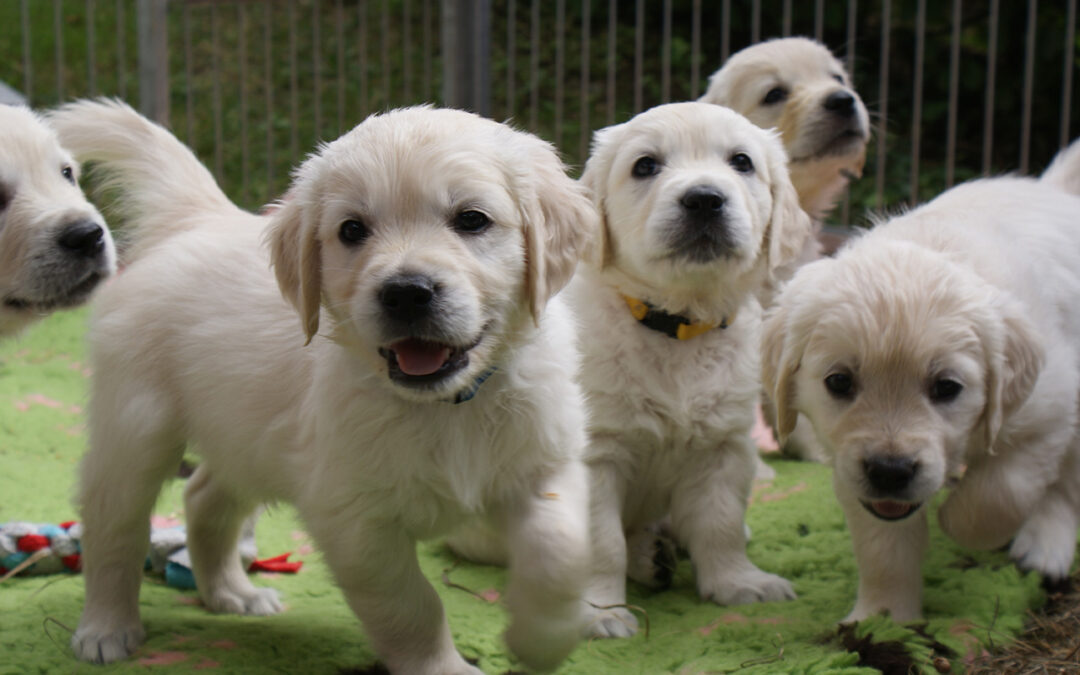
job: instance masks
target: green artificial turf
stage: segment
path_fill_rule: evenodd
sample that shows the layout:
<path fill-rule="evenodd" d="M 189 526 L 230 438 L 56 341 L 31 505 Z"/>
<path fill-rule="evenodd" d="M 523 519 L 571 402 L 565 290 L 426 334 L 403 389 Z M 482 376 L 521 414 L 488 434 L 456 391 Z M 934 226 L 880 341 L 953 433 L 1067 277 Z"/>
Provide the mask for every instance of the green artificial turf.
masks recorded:
<path fill-rule="evenodd" d="M 697 599 L 689 561 L 681 562 L 672 589 L 654 593 L 630 584 L 628 600 L 645 612 L 649 629 L 628 640 L 583 642 L 557 672 L 582 674 L 725 673 L 875 673 L 859 663 L 862 657 L 877 665 L 911 659 L 920 670 L 933 672 L 932 656 L 945 655 L 955 672 L 961 672 L 965 656 L 1007 641 L 1022 627 L 1025 610 L 1044 601 L 1036 575 L 1020 575 L 1003 553 L 964 551 L 933 528 L 931 551 L 924 566 L 926 627 L 901 627 L 882 617 L 869 620 L 852 633 L 839 636 L 835 622 L 848 612 L 854 600 L 855 568 L 849 539 L 824 466 L 775 460 L 776 481 L 757 487 L 747 518 L 754 534 L 748 552 L 757 565 L 791 579 L 800 598 L 794 602 L 722 608 Z M 80 575 L 22 576 L 0 583 L 0 675 L 32 673 L 192 672 L 206 670 L 224 673 L 363 673 L 376 662 L 371 646 L 290 507 L 283 505 L 271 509 L 258 520 L 257 537 L 260 558 L 290 551 L 305 563 L 298 575 L 258 575 L 257 583 L 279 588 L 287 607 L 281 615 L 260 618 L 209 614 L 199 606 L 195 592 L 172 589 L 148 573 L 142 586 L 141 603 L 147 643 L 128 661 L 105 668 L 76 663 L 66 644 L 82 610 L 83 584 Z M 86 440 L 84 412 L 88 371 L 83 344 L 85 310 L 52 316 L 19 338 L 0 342 L 0 521 L 62 522 L 76 517 L 71 502 L 77 464 Z M 500 640 L 507 618 L 497 598 L 507 579 L 504 570 L 459 562 L 440 544 L 430 541 L 419 546 L 421 566 L 442 597 L 458 649 L 490 674 L 519 669 Z M 182 519 L 181 481 L 177 479 L 165 489 L 155 513 Z"/>

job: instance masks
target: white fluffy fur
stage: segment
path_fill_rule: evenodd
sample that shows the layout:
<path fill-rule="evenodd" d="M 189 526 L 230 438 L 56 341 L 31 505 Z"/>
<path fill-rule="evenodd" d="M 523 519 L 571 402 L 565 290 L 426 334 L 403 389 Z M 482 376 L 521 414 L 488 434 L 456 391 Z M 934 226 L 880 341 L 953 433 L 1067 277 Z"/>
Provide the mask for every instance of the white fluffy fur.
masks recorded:
<path fill-rule="evenodd" d="M 899 622 L 921 616 L 921 561 L 927 545 L 927 503 L 941 488 L 952 488 L 938 515 L 944 530 L 965 546 L 990 549 L 1011 543 L 1010 553 L 1022 568 L 1037 570 L 1052 582 L 1066 578 L 1073 558 L 1080 515 L 1080 441 L 1076 430 L 1080 380 L 1080 199 L 1059 189 L 1080 176 L 1080 155 L 1075 148 L 1046 181 L 1022 178 L 985 179 L 958 186 L 924 206 L 880 225 L 834 258 L 803 267 L 782 293 L 765 326 L 763 380 L 777 404 L 779 431 L 791 432 L 797 411 L 809 417 L 833 462 L 836 490 L 852 533 L 859 574 L 857 601 L 847 620 L 857 620 L 885 609 Z M 917 461 L 912 481 L 896 493 L 881 495 L 869 481 L 864 462 L 880 456 Z M 875 517 L 865 505 L 881 499 L 921 506 L 905 519 L 888 521 Z M 854 396 L 837 398 L 826 391 L 825 378 L 836 372 L 852 375 Z M 954 400 L 931 400 L 931 387 L 944 377 L 963 386 Z"/>
<path fill-rule="evenodd" d="M 743 520 L 755 467 L 755 453 L 749 436 L 758 389 L 760 310 L 753 293 L 771 272 L 797 255 L 809 233 L 809 220 L 800 209 L 785 167 L 786 158 L 778 138 L 724 107 L 699 103 L 678 103 L 653 108 L 623 124 L 598 131 L 582 180 L 593 192 L 604 222 L 603 240 L 595 257 L 573 280 L 567 292 L 581 324 L 583 353 L 582 380 L 591 406 L 589 464 L 591 474 L 593 573 L 586 599 L 591 603 L 588 631 L 593 636 L 628 636 L 636 630 L 636 620 L 626 609 L 605 607 L 624 603 L 629 535 L 637 555 L 629 562 L 635 578 L 653 584 L 653 523 L 669 514 L 672 535 L 690 551 L 701 597 L 723 604 L 779 600 L 795 597 L 789 582 L 759 569 L 747 558 Z M 733 246 L 726 256 L 693 262 L 671 244 L 671 234 L 689 226 L 679 201 L 690 187 L 712 187 L 725 197 L 723 221 Z M 682 342 L 638 324 L 619 295 L 623 293 L 696 320 L 718 322 L 728 316 L 731 325 Z M 632 176 L 634 163 L 643 156 L 655 157 L 661 170 L 647 179 Z M 732 167 L 733 156 L 745 152 L 753 162 L 754 171 L 742 174 Z"/>
<path fill-rule="evenodd" d="M 77 184 L 78 168 L 74 160 L 61 146 L 45 121 L 26 108 L 0 105 L 0 336 L 10 335 L 53 310 L 82 304 L 100 282 L 115 271 L 115 252 L 113 242 L 101 215 L 85 198 Z M 99 251 L 91 253 L 73 250 L 60 244 L 66 228 L 79 223 L 101 227 L 101 246 Z M 70 180 L 64 176 L 65 169 L 69 171 Z"/>
<path fill-rule="evenodd" d="M 201 597 L 210 611 L 268 615 L 282 609 L 273 591 L 254 587 L 240 568 L 235 545 L 238 526 L 257 503 L 282 499 L 296 505 L 378 653 L 393 673 L 480 673 L 456 652 L 440 601 L 416 563 L 415 544 L 477 517 L 507 534 L 510 552 L 508 644 L 532 668 L 552 668 L 574 647 L 580 633 L 581 597 L 587 562 L 587 479 L 580 457 L 586 441 L 583 399 L 574 379 L 577 358 L 571 320 L 554 294 L 568 279 L 596 212 L 545 142 L 463 111 L 416 108 L 375 115 L 301 165 L 287 200 L 271 217 L 254 216 L 231 206 L 186 147 L 120 103 L 79 102 L 61 109 L 54 121 L 73 151 L 113 172 L 137 227 L 137 258 L 96 303 L 90 339 L 94 371 L 90 409 L 90 449 L 81 467 L 86 606 L 72 646 L 82 660 L 106 662 L 126 657 L 143 639 L 137 594 L 151 508 L 163 480 L 173 473 L 186 442 L 203 458 L 185 493 L 189 546 Z M 401 270 L 429 274 L 441 284 L 445 340 L 465 344 L 480 336 L 465 370 L 425 389 L 392 381 L 378 349 L 392 340 L 376 301 L 381 281 Z M 483 234 L 460 234 L 451 226 L 461 209 L 482 210 L 495 222 Z M 499 367 L 471 401 L 456 405 L 446 401 L 491 366 Z M 340 223 L 361 218 L 371 233 L 358 247 L 339 240 Z"/>

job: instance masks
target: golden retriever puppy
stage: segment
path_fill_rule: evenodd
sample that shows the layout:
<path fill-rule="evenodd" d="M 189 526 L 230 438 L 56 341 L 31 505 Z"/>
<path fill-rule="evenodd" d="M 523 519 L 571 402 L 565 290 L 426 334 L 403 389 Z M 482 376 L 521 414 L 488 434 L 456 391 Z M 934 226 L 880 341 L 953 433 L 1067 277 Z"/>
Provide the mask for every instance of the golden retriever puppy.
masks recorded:
<path fill-rule="evenodd" d="M 102 216 L 85 198 L 77 183 L 78 166 L 58 142 L 54 133 L 42 119 L 26 108 L 0 105 L 0 336 L 10 335 L 53 310 L 81 305 L 99 284 L 115 271 L 115 247 Z"/>
<path fill-rule="evenodd" d="M 869 117 L 863 102 L 853 88 L 843 64 L 823 45 L 807 38 L 792 37 L 771 40 L 753 45 L 734 54 L 710 78 L 709 86 L 701 101 L 727 106 L 744 115 L 759 127 L 778 129 L 789 158 L 789 172 L 803 208 L 816 221 L 821 221 L 833 207 L 850 181 L 861 176 L 869 134 Z"/>
<path fill-rule="evenodd" d="M 701 597 L 724 605 L 794 598 L 790 583 L 755 566 L 747 557 L 744 515 L 757 459 L 750 436 L 759 386 L 760 307 L 753 294 L 771 272 L 796 257 L 811 229 L 787 174 L 785 154 L 778 138 L 724 107 L 693 102 L 663 105 L 637 115 L 628 122 L 598 131 L 582 178 L 602 212 L 603 238 L 594 258 L 577 273 L 567 292 L 582 325 L 582 380 L 590 406 L 588 463 L 591 479 L 593 570 L 586 598 L 590 602 L 588 634 L 603 637 L 628 636 L 636 630 L 636 619 L 624 609 L 607 607 L 624 603 L 630 535 L 632 577 L 653 586 L 670 582 L 673 550 L 656 540 L 650 525 L 669 514 L 673 538 L 690 552 Z"/>
<path fill-rule="evenodd" d="M 950 491 L 937 516 L 944 530 L 963 545 L 990 550 L 1011 543 L 1010 554 L 1021 568 L 1038 570 L 1050 584 L 1067 578 L 1080 524 L 1080 438 L 1077 431 L 1080 379 L 1080 199 L 1057 188 L 1066 182 L 1057 171 L 1045 180 L 1011 177 L 975 181 L 956 187 L 923 206 L 883 224 L 846 247 L 835 259 L 823 259 L 803 267 L 783 290 L 764 327 L 763 381 L 777 405 L 780 434 L 791 432 L 798 412 L 810 420 L 833 463 L 835 488 L 852 534 L 859 575 L 856 604 L 846 620 L 859 620 L 885 609 L 898 622 L 921 617 L 921 562 L 928 543 L 928 503 L 942 488 Z M 1080 160 L 1057 169 L 1080 177 Z"/>
<path fill-rule="evenodd" d="M 185 490 L 188 542 L 201 599 L 210 611 L 269 615 L 283 608 L 272 590 L 254 587 L 240 566 L 235 540 L 243 519 L 262 501 L 293 502 L 390 672 L 414 674 L 481 673 L 456 651 L 439 598 L 417 565 L 415 542 L 442 535 L 463 521 L 481 517 L 504 533 L 510 546 L 508 646 L 529 668 L 548 669 L 560 662 L 579 640 L 588 560 L 584 401 L 575 379 L 577 360 L 572 319 L 555 293 L 569 280 L 597 215 L 584 190 L 568 177 L 551 146 L 531 135 L 463 111 L 411 108 L 373 116 L 308 159 L 296 172 L 289 199 L 270 216 L 251 215 L 230 204 L 207 172 L 178 140 L 120 103 L 80 102 L 61 109 L 52 120 L 73 151 L 110 171 L 136 226 L 136 259 L 96 302 L 90 335 L 93 370 L 90 407 L 90 447 L 82 465 L 79 497 L 85 529 L 83 545 L 87 603 L 71 645 L 79 659 L 104 663 L 126 657 L 142 640 L 138 595 L 150 511 L 163 480 L 172 475 L 188 442 L 203 459 Z"/>

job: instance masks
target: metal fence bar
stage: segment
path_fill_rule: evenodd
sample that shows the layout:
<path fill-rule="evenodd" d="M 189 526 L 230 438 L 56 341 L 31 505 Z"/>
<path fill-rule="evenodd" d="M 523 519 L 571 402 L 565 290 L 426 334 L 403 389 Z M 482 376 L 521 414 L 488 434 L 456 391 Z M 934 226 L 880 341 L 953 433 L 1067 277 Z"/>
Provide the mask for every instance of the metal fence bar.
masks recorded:
<path fill-rule="evenodd" d="M 1077 4 L 1076 0 L 1069 0 L 1067 12 L 1065 42 L 1064 47 L 1064 66 L 1063 71 L 1061 121 L 1059 143 L 1060 147 L 1064 148 L 1070 142 L 1070 119 L 1074 63 L 1076 46 L 1075 38 L 1076 32 L 1075 27 Z"/>
<path fill-rule="evenodd" d="M 762 13 L 761 0 L 754 0 L 751 4 L 751 10 L 752 14 L 751 21 L 751 43 L 756 43 L 761 40 L 762 28 Z"/>
<path fill-rule="evenodd" d="M 950 66 L 948 104 L 948 112 L 946 138 L 945 179 L 945 187 L 949 188 L 954 184 L 955 178 L 959 78 L 960 40 L 962 17 L 962 0 L 953 0 L 952 25 L 952 31 L 950 41 Z"/>
<path fill-rule="evenodd" d="M 1033 95 L 1034 73 L 1034 59 L 1035 41 L 1037 29 L 1037 0 L 1029 0 L 1026 37 L 1024 72 L 1023 97 L 1021 124 L 1021 140 L 1019 170 L 1023 175 L 1028 172 L 1030 153 L 1031 127 L 1031 111 Z"/>
<path fill-rule="evenodd" d="M 857 4 L 855 0 L 848 0 L 846 26 L 846 69 L 854 86 L 856 73 L 855 69 Z M 841 205 L 840 218 L 841 223 L 851 223 L 851 200 L 850 189 L 846 187 Z"/>
<path fill-rule="evenodd" d="M 606 105 L 606 126 L 615 124 L 616 114 L 616 51 L 615 47 L 617 35 L 616 31 L 617 25 L 617 0 L 609 0 L 608 11 L 607 62 Z"/>
<path fill-rule="evenodd" d="M 726 61 L 731 52 L 730 36 L 731 14 L 731 0 L 722 0 L 721 11 L 721 19 L 722 23 L 721 32 L 721 65 Z"/>
<path fill-rule="evenodd" d="M 815 0 L 814 17 L 814 39 L 822 43 L 824 40 L 824 4 L 823 0 Z"/>
<path fill-rule="evenodd" d="M 587 157 L 590 122 L 590 65 L 591 5 L 590 0 L 582 0 L 581 56 L 580 71 L 579 117 L 579 158 Z"/>
<path fill-rule="evenodd" d="M 53 17 L 54 39 L 56 65 L 56 81 L 57 101 L 64 101 L 64 46 L 62 26 L 62 5 L 61 0 L 54 0 L 53 5 Z"/>
<path fill-rule="evenodd" d="M 219 8 L 218 4 L 211 4 L 211 26 L 213 93 L 212 103 L 213 109 L 213 123 L 215 143 L 214 156 L 215 175 L 218 181 L 224 180 L 223 133 L 223 114 L 220 69 L 220 29 Z"/>
<path fill-rule="evenodd" d="M 634 113 L 641 111 L 643 107 L 643 55 L 644 33 L 644 0 L 637 0 L 635 14 L 635 45 L 634 68 Z"/>
<path fill-rule="evenodd" d="M 555 107 L 554 132 L 553 136 L 556 147 L 561 147 L 562 141 L 564 106 L 565 47 L 566 9 L 566 0 L 556 0 L 555 45 Z"/>
<path fill-rule="evenodd" d="M 662 28 L 661 65 L 661 103 L 668 103 L 671 99 L 671 51 L 672 29 L 672 0 L 664 0 L 663 5 Z"/>
<path fill-rule="evenodd" d="M 138 41 L 139 51 L 139 100 L 141 112 L 149 118 L 167 126 L 169 119 L 169 77 L 167 40 L 168 36 L 167 23 L 167 0 L 139 0 L 137 7 Z M 60 90 L 60 100 L 64 99 Z"/>
<path fill-rule="evenodd" d="M 983 143 L 983 155 L 982 174 L 987 175 L 991 173 L 992 159 L 994 118 L 994 107 L 996 80 L 996 58 L 998 35 L 1000 0 L 991 0 L 988 33 L 986 90 L 984 106 Z"/>
<path fill-rule="evenodd" d="M 238 84 L 239 90 L 240 143 L 241 155 L 241 201 L 246 203 L 249 198 L 250 162 L 250 153 L 248 131 L 248 88 L 247 23 L 247 5 L 241 2 L 238 6 L 238 19 L 239 23 L 238 40 L 238 56 L 240 79 Z"/>
<path fill-rule="evenodd" d="M 335 32 L 337 67 L 337 80 L 336 84 L 337 92 L 336 127 L 336 135 L 344 134 L 345 116 L 345 72 L 346 68 L 345 63 L 344 28 L 345 21 L 343 0 L 336 0 L 335 7 Z"/>
<path fill-rule="evenodd" d="M 535 132 L 538 126 L 539 96 L 539 67 L 540 55 L 539 51 L 540 31 L 540 6 L 541 0 L 533 0 L 531 6 L 530 29 L 530 99 L 529 128 Z"/>
<path fill-rule="evenodd" d="M 383 0 L 381 7 L 380 26 L 381 24 L 380 48 L 382 67 L 382 81 L 380 82 L 382 107 L 389 108 L 393 105 L 391 97 L 392 88 L 391 83 L 390 34 L 390 17 L 389 0 Z"/>
<path fill-rule="evenodd" d="M 97 95 L 97 85 L 96 78 L 97 74 L 95 40 L 95 14 L 94 0 L 86 0 L 87 43 L 88 91 L 88 95 L 92 97 Z"/>
<path fill-rule="evenodd" d="M 312 26 L 312 43 L 311 58 L 313 82 L 313 106 L 314 140 L 317 144 L 322 138 L 322 84 L 321 80 L 322 68 L 322 58 L 320 22 L 320 0 L 312 0 L 311 22 Z"/>
<path fill-rule="evenodd" d="M 792 31 L 792 0 L 783 0 L 782 7 L 782 36 L 787 37 L 791 35 Z"/>
<path fill-rule="evenodd" d="M 505 116 L 508 120 L 513 117 L 515 108 L 516 60 L 516 0 L 509 0 L 507 10 L 506 59 L 507 57 L 506 93 Z M 430 44 L 426 39 L 424 44 Z"/>
<path fill-rule="evenodd" d="M 883 0 L 882 9 L 881 48 L 881 55 L 879 75 L 879 116 L 877 134 L 875 183 L 875 200 L 876 208 L 881 209 L 884 204 L 884 187 L 886 156 L 886 131 L 888 115 L 889 46 L 891 26 L 891 0 Z"/>
<path fill-rule="evenodd" d="M 183 27 L 184 59 L 185 91 L 185 114 L 186 142 L 190 147 L 194 147 L 194 109 L 193 94 L 194 88 L 192 68 L 193 51 L 192 42 L 191 13 L 191 6 L 185 2 L 183 8 L 182 19 Z"/>
<path fill-rule="evenodd" d="M 422 97 L 423 101 L 428 102 L 432 100 L 432 84 L 433 68 L 432 59 L 433 41 L 431 0 L 423 0 L 422 7 L 422 31 L 424 48 L 423 61 L 423 74 Z M 509 72 L 513 73 L 514 56 L 512 48 L 509 53 Z M 510 99 L 513 97 L 513 89 L 514 79 L 510 77 L 508 83 Z M 513 18 L 515 1 L 510 0 L 511 18 Z M 513 26 L 515 22 L 511 20 L 508 25 Z"/>
<path fill-rule="evenodd" d="M 295 163 L 299 157 L 298 142 L 299 107 L 298 76 L 298 48 L 296 6 L 296 0 L 290 0 L 288 7 L 290 83 L 290 161 Z"/>
<path fill-rule="evenodd" d="M 127 99 L 127 93 L 126 56 L 127 31 L 125 21 L 125 10 L 126 0 L 116 0 L 116 6 L 117 28 L 117 64 L 118 94 L 121 99 Z"/>
<path fill-rule="evenodd" d="M 360 100 L 359 105 L 362 112 L 366 115 L 369 108 L 369 86 L 367 60 L 367 9 L 366 0 L 358 0 L 358 60 Z"/>
<path fill-rule="evenodd" d="M 910 180 L 910 194 L 909 201 L 912 206 L 919 202 L 919 167 L 921 143 L 921 132 L 923 97 L 923 75 L 926 23 L 926 0 L 918 0 L 917 5 L 913 105 L 911 136 L 912 140 Z"/>
<path fill-rule="evenodd" d="M 701 0 L 693 0 L 692 7 L 691 44 L 691 69 L 690 98 L 694 99 L 698 98 L 700 91 L 701 40 L 702 4 Z"/>
<path fill-rule="evenodd" d="M 408 0 L 402 0 L 402 33 L 401 37 L 402 47 L 402 93 L 406 103 L 412 103 L 413 99 L 412 92 L 412 80 L 411 51 L 413 47 L 411 35 L 411 17 L 410 6 Z"/>
<path fill-rule="evenodd" d="M 273 50 L 273 2 L 266 2 L 263 4 L 264 10 L 264 35 L 263 45 L 266 115 L 266 145 L 265 149 L 266 171 L 266 191 L 265 202 L 270 203 L 275 196 L 274 183 L 274 169 L 273 164 L 274 152 L 274 113 Z"/>
<path fill-rule="evenodd" d="M 31 49 L 31 33 L 30 28 L 28 0 L 21 0 L 21 19 L 22 35 L 24 94 L 29 105 L 33 105 L 33 87 Z"/>

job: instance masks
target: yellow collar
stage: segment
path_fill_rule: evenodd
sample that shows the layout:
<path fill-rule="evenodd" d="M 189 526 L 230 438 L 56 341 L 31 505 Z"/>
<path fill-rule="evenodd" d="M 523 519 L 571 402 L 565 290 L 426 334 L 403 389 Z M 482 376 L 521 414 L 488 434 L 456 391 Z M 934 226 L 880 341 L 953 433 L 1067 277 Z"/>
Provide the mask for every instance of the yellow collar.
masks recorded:
<path fill-rule="evenodd" d="M 717 327 L 724 329 L 729 325 L 731 318 L 726 316 L 719 324 L 693 321 L 684 316 L 672 314 L 656 309 L 647 302 L 621 294 L 633 317 L 645 326 L 673 338 L 680 340 L 688 340 L 701 335 Z"/>

